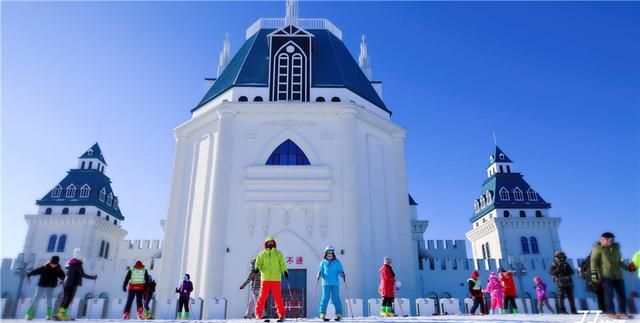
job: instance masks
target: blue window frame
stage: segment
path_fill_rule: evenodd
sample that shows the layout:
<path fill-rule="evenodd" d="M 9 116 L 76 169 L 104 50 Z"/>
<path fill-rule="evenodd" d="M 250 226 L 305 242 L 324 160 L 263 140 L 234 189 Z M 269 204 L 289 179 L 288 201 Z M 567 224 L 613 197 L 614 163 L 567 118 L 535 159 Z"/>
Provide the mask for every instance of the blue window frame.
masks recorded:
<path fill-rule="evenodd" d="M 531 253 L 534 254 L 539 254 L 539 250 L 537 240 L 536 238 L 532 236 L 532 237 L 529 238 L 531 249 Z"/>
<path fill-rule="evenodd" d="M 275 149 L 267 160 L 266 165 L 311 165 L 307 157 L 301 149 L 291 140 L 287 139 Z"/>
<path fill-rule="evenodd" d="M 47 252 L 54 252 L 57 240 L 57 234 L 56 236 L 55 234 L 50 236 L 47 249 Z"/>
<path fill-rule="evenodd" d="M 61 235 L 58 241 L 57 248 L 57 252 L 64 252 L 66 244 L 67 237 L 66 234 L 62 234 L 64 235 Z"/>
<path fill-rule="evenodd" d="M 526 237 L 521 237 L 521 244 L 522 254 L 530 254 L 529 243 Z"/>

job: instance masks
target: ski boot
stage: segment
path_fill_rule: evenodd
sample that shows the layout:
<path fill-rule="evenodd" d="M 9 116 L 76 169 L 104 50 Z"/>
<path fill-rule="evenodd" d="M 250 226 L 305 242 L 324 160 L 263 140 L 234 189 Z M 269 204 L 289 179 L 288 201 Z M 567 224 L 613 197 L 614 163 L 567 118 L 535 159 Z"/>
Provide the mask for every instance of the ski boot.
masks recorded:
<path fill-rule="evenodd" d="M 34 311 L 33 307 L 29 307 L 26 314 L 25 319 L 27 320 L 31 320 L 33 319 Z"/>
<path fill-rule="evenodd" d="M 177 315 L 176 320 L 181 320 L 182 318 L 182 312 L 178 312 Z"/>
<path fill-rule="evenodd" d="M 53 309 L 51 308 L 47 308 L 46 316 L 45 320 L 52 320 Z"/>
<path fill-rule="evenodd" d="M 512 314 L 519 314 L 518 310 L 519 309 L 516 308 L 512 309 Z"/>
<path fill-rule="evenodd" d="M 189 312 L 185 312 L 185 319 L 188 320 L 189 320 L 190 314 Z"/>
<path fill-rule="evenodd" d="M 336 314 L 335 318 L 333 319 L 336 321 L 341 321 L 342 316 L 340 315 L 342 314 Z"/>
<path fill-rule="evenodd" d="M 144 320 L 143 309 L 143 308 L 139 307 L 141 308 L 137 308 L 137 316 L 138 320 Z"/>
<path fill-rule="evenodd" d="M 326 322 L 326 321 L 330 321 L 329 320 L 326 316 L 327 315 L 323 313 L 322 312 L 319 316 L 320 319 Z"/>
<path fill-rule="evenodd" d="M 507 309 L 502 309 L 502 314 L 507 314 Z"/>
<path fill-rule="evenodd" d="M 152 320 L 153 318 L 153 316 L 151 310 L 147 310 L 145 313 L 144 319 L 147 320 Z"/>
<path fill-rule="evenodd" d="M 280 317 L 275 321 L 279 323 L 280 323 L 284 322 L 285 318 L 284 317 Z"/>
<path fill-rule="evenodd" d="M 123 311 L 123 317 L 122 315 L 123 320 L 128 320 L 129 318 L 129 312 L 125 311 L 124 313 Z"/>
<path fill-rule="evenodd" d="M 63 321 L 67 321 L 71 320 L 71 318 L 68 313 L 68 310 L 64 308 L 60 308 L 58 312 L 55 317 L 55 320 Z"/>

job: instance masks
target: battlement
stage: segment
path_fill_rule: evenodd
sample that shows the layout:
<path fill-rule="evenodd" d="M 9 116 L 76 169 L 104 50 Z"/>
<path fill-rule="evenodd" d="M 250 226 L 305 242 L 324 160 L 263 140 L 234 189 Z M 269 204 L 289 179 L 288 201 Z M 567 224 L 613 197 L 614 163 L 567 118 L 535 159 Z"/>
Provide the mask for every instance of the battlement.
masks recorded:
<path fill-rule="evenodd" d="M 466 241 L 464 240 L 427 240 L 426 247 L 427 251 L 432 250 L 453 249 L 465 249 L 466 247 Z"/>
<path fill-rule="evenodd" d="M 509 270 L 514 270 L 518 266 L 519 260 L 515 260 L 510 264 L 507 259 L 478 259 L 476 260 L 468 258 L 433 257 L 425 260 L 424 271 L 444 271 L 457 270 L 470 271 L 474 270 L 491 272 L 503 268 Z M 553 262 L 553 258 L 544 258 L 546 257 L 533 258 L 527 257 L 522 263 L 525 270 L 542 270 L 546 271 Z M 572 268 L 576 269 L 580 263 L 585 259 L 566 259 Z"/>
<path fill-rule="evenodd" d="M 160 251 L 160 240 L 124 240 L 124 244 L 125 248 L 132 249 L 156 250 Z"/>

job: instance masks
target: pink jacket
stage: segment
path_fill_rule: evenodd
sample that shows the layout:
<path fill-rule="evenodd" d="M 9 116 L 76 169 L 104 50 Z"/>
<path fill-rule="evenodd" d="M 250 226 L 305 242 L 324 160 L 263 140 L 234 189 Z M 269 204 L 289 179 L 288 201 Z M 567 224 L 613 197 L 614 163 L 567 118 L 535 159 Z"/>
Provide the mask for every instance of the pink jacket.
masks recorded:
<path fill-rule="evenodd" d="M 501 282 L 494 276 L 492 276 L 489 281 L 487 285 L 486 290 L 491 296 L 491 298 L 503 298 L 504 294 L 504 288 Z"/>

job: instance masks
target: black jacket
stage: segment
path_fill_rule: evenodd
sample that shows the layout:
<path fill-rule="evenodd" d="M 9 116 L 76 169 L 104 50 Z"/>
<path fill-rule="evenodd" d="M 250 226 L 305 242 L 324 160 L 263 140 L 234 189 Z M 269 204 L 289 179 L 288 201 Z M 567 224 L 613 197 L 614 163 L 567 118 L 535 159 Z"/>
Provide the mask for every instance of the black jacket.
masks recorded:
<path fill-rule="evenodd" d="M 66 277 L 64 281 L 64 287 L 82 286 L 82 278 L 91 279 L 95 279 L 94 276 L 87 275 L 84 271 L 82 265 L 82 261 L 77 259 L 73 258 L 66 264 Z"/>
<path fill-rule="evenodd" d="M 569 264 L 565 261 L 560 262 L 554 261 L 550 267 L 549 272 L 553 277 L 557 289 L 568 287 L 573 287 L 574 285 L 571 277 L 574 273 L 574 271 Z"/>
<path fill-rule="evenodd" d="M 41 287 L 53 288 L 57 287 L 58 283 L 58 279 L 64 280 L 65 276 L 64 272 L 59 265 L 54 267 L 48 261 L 45 265 L 35 269 L 27 274 L 27 278 L 28 277 L 39 275 L 40 277 L 38 282 L 38 286 Z"/>

